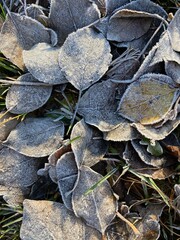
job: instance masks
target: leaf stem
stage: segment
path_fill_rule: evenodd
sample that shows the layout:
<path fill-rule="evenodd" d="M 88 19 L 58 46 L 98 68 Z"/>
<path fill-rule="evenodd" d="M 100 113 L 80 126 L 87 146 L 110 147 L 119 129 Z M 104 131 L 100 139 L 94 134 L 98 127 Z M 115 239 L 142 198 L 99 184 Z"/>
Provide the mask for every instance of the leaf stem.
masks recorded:
<path fill-rule="evenodd" d="M 51 86 L 53 85 L 49 84 L 41 82 L 26 82 L 14 81 L 2 79 L 0 79 L 0 83 L 5 84 L 19 85 L 32 86 Z"/>

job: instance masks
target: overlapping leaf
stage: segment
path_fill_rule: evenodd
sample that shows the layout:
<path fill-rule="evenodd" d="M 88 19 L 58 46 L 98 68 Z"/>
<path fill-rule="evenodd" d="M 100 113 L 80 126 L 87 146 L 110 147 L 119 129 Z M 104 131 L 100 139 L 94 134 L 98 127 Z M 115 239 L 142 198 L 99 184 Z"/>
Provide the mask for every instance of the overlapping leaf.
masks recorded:
<path fill-rule="evenodd" d="M 14 130 L 12 130 L 6 141 L 3 144 L 18 152 L 27 156 L 34 157 L 44 157 L 49 155 L 59 147 L 62 143 L 64 132 L 64 126 L 62 122 L 53 122 L 52 119 L 48 118 L 27 118 L 22 122 L 18 124 Z"/>
<path fill-rule="evenodd" d="M 49 18 L 51 28 L 55 30 L 57 32 L 59 44 L 62 44 L 69 34 L 75 31 L 80 28 L 84 27 L 92 23 L 98 19 L 99 19 L 100 15 L 100 13 L 97 7 L 93 2 L 94 1 L 84 0 L 65 0 L 67 1 L 59 0 L 52 0 L 51 3 Z"/>
<path fill-rule="evenodd" d="M 172 61 L 167 61 L 165 64 L 165 66 L 166 74 L 172 78 L 177 84 L 180 84 L 180 64 L 176 63 L 178 62 Z"/>
<path fill-rule="evenodd" d="M 110 53 L 110 46 L 108 42 L 103 35 L 90 28 L 85 28 L 78 30 L 74 33 L 70 34 L 63 45 L 60 50 L 59 59 L 59 63 L 62 70 L 64 72 L 67 79 L 74 87 L 81 91 L 86 89 L 94 83 L 98 81 L 105 73 L 108 69 L 112 57 Z"/>
<path fill-rule="evenodd" d="M 106 0 L 106 15 L 112 14 L 111 13 L 115 10 L 129 3 L 129 0 Z"/>
<path fill-rule="evenodd" d="M 139 122 L 144 125 L 156 123 L 162 120 L 171 109 L 173 104 L 177 97 L 177 89 L 173 86 L 173 82 L 171 78 L 164 75 L 152 74 L 143 75 L 139 80 L 134 82 L 128 87 L 121 100 L 118 109 L 118 113 L 124 117 L 134 122 Z"/>
<path fill-rule="evenodd" d="M 67 82 L 58 64 L 58 58 L 59 48 L 55 48 L 50 45 L 46 43 L 39 43 L 29 50 L 27 51 L 23 51 L 23 58 L 25 65 L 31 74 L 38 80 L 52 85 L 55 84 L 60 84 L 65 83 Z"/>
<path fill-rule="evenodd" d="M 6 96 L 6 108 L 12 113 L 17 114 L 21 114 L 31 112 L 43 106 L 48 100 L 51 94 L 52 90 L 52 86 L 33 86 L 17 85 L 13 85 L 9 90 Z M 33 82 L 31 83 L 35 82 L 38 83 L 38 82 L 31 74 L 27 73 L 18 78 L 17 81 L 26 83 Z"/>
<path fill-rule="evenodd" d="M 51 42 L 51 38 L 49 33 L 45 27 L 40 23 L 34 19 L 31 18 L 26 16 L 22 16 L 18 14 L 14 13 L 11 13 L 11 15 L 7 17 L 6 21 L 5 21 L 1 30 L 0 39 L 0 49 L 3 54 L 8 58 L 16 65 L 21 68 L 24 68 L 24 64 L 22 58 L 22 53 L 23 49 L 27 50 L 31 49 L 34 45 L 40 42 L 45 42 L 49 43 Z"/>
<path fill-rule="evenodd" d="M 25 200 L 23 204 L 24 206 L 23 220 L 20 232 L 20 236 L 22 240 L 34 239 L 39 240 L 59 239 L 78 240 L 76 239 L 89 240 L 100 240 L 101 236 L 96 230 L 89 227 L 80 219 L 74 216 L 72 212 L 66 209 L 64 205 L 60 203 L 49 201 L 41 201 Z"/>
<path fill-rule="evenodd" d="M 82 217 L 86 221 L 87 225 L 91 226 L 99 231 L 104 235 L 106 229 L 115 216 L 117 209 L 117 201 L 114 196 L 110 186 L 108 182 L 106 181 L 103 182 L 100 187 L 101 188 L 97 187 L 90 193 L 85 196 L 85 192 L 92 186 L 99 181 L 102 177 L 101 175 L 95 172 L 88 167 L 82 166 L 80 171 L 80 175 L 78 184 L 73 193 L 72 199 L 73 209 L 75 213 L 78 217 Z"/>
<path fill-rule="evenodd" d="M 29 191 L 27 187 L 34 183 L 37 179 L 37 173 L 36 173 L 41 162 L 36 159 L 25 156 L 24 156 L 13 150 L 5 147 L 0 150 L 0 170 L 1 168 L 0 175 L 0 195 L 4 195 L 6 200 L 14 205 L 18 204 L 24 199 L 23 195 L 28 193 Z"/>
<path fill-rule="evenodd" d="M 76 124 L 73 128 L 71 135 L 72 144 L 71 142 L 71 144 L 72 150 L 75 156 L 76 162 L 78 167 L 81 167 L 81 165 L 85 165 L 90 167 L 94 165 L 102 159 L 105 154 L 107 150 L 107 143 L 102 139 L 102 135 L 98 130 L 91 127 L 87 125 L 84 121 L 85 120 L 82 120 Z"/>
<path fill-rule="evenodd" d="M 58 186 L 61 193 L 62 198 L 65 205 L 68 209 L 72 210 L 72 189 L 73 189 L 75 184 L 78 177 L 78 170 L 75 159 L 74 154 L 71 152 L 64 154 L 58 161 L 56 165 L 56 171 Z"/>
<path fill-rule="evenodd" d="M 116 92 L 117 88 L 117 84 L 115 84 L 110 81 L 106 81 L 104 82 L 98 83 L 93 86 L 89 89 L 85 93 L 80 100 L 78 111 L 79 114 L 82 115 L 87 123 L 97 127 L 99 130 L 104 131 L 110 131 L 118 126 L 118 124 L 122 121 L 120 116 L 116 113 L 117 105 Z M 125 90 L 125 86 L 123 84 L 120 89 Z"/>

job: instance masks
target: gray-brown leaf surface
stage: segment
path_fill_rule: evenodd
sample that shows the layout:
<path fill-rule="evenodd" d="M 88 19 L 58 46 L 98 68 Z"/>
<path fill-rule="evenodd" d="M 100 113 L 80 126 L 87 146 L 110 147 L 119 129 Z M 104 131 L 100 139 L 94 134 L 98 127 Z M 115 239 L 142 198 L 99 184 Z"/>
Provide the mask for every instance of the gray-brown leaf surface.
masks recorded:
<path fill-rule="evenodd" d="M 32 239 L 37 240 L 68 240 L 78 240 L 76 239 L 85 240 L 97 240 L 101 239 L 101 236 L 96 230 L 89 227 L 80 219 L 74 216 L 72 212 L 66 209 L 64 205 L 60 203 L 49 201 L 43 201 L 25 200 L 23 204 L 24 205 L 23 220 L 20 232 L 20 236 L 22 240 L 28 240 Z"/>
<path fill-rule="evenodd" d="M 8 136 L 11 131 L 15 128 L 19 121 L 19 119 L 18 121 L 15 117 L 15 119 L 12 119 L 16 116 L 8 112 L 0 112 L 0 141 L 4 141 Z"/>
<path fill-rule="evenodd" d="M 61 144 L 63 139 L 64 131 L 64 126 L 62 122 L 53 122 L 53 120 L 49 118 L 26 118 L 25 120 L 18 124 L 14 130 L 12 130 L 6 141 L 3 144 L 18 152 L 27 156 L 36 157 L 44 157 L 49 155 L 58 148 Z"/>
<path fill-rule="evenodd" d="M 129 3 L 129 0 L 106 0 L 106 14 L 108 15 L 115 11 L 117 9 Z"/>
<path fill-rule="evenodd" d="M 1 30 L 0 39 L 0 49 L 3 54 L 8 58 L 16 65 L 21 68 L 24 68 L 24 65 L 22 57 L 22 53 L 23 49 L 27 50 L 31 49 L 34 45 L 40 42 L 45 42 L 50 43 L 51 41 L 49 33 L 43 25 L 34 19 L 31 18 L 26 16 L 19 16 L 21 15 L 15 13 L 11 13 L 11 15 L 7 17 L 6 21 L 5 21 Z"/>
<path fill-rule="evenodd" d="M 70 34 L 63 45 L 60 50 L 59 57 L 59 64 L 67 79 L 74 87 L 81 91 L 86 89 L 94 83 L 98 81 L 105 73 L 107 71 L 111 61 L 112 57 L 110 53 L 110 47 L 109 43 L 103 35 L 90 28 L 85 28 L 77 30 L 75 33 Z"/>
<path fill-rule="evenodd" d="M 36 173 L 40 164 L 40 161 L 34 158 L 31 158 L 23 155 L 11 149 L 5 147 L 0 150 L 0 195 L 4 195 L 6 200 L 7 199 L 9 203 L 13 203 L 15 205 L 21 203 L 19 202 L 23 200 L 23 195 L 28 193 L 28 189 L 27 187 L 34 183 L 37 179 L 37 173 Z"/>
<path fill-rule="evenodd" d="M 72 142 L 71 145 L 73 153 L 74 153 L 78 168 L 82 166 L 80 165 L 85 165 L 90 167 L 94 165 L 102 159 L 106 152 L 107 148 L 107 144 L 102 138 L 102 134 L 98 130 L 93 128 L 85 123 L 84 120 L 82 120 L 76 124 L 73 128 L 72 130 L 71 137 Z"/>
<path fill-rule="evenodd" d="M 120 142 L 123 141 L 127 141 L 135 139 L 137 139 L 139 135 L 137 131 L 132 127 L 130 122 L 127 120 L 123 118 L 122 119 L 118 126 L 114 129 L 108 132 L 104 132 L 103 138 L 108 141 L 116 141 Z"/>
<path fill-rule="evenodd" d="M 173 82 L 171 78 L 165 75 L 159 74 L 146 74 L 136 81 L 129 85 L 120 102 L 118 109 L 118 113 L 122 116 L 134 122 L 139 122 L 144 125 L 152 124 L 159 122 L 164 119 L 166 115 L 171 109 L 178 95 L 177 94 L 178 89 L 175 87 Z"/>
<path fill-rule="evenodd" d="M 86 221 L 87 225 L 91 226 L 99 231 L 103 234 L 108 226 L 111 222 L 115 216 L 117 209 L 117 201 L 114 196 L 111 187 L 106 179 L 101 185 L 102 186 L 97 187 L 91 192 L 85 196 L 85 192 L 102 178 L 102 176 L 92 170 L 88 167 L 82 166 L 80 171 L 80 175 L 78 184 L 73 193 L 72 199 L 73 209 L 75 213 L 78 217 L 82 217 Z"/>
<path fill-rule="evenodd" d="M 85 122 L 86 122 L 91 125 L 95 126 L 101 131 L 110 131 L 118 126 L 118 125 L 122 120 L 122 119 L 116 112 L 116 111 L 118 104 L 116 97 L 117 84 L 112 83 L 114 82 L 109 81 L 105 81 L 105 82 L 98 83 L 93 86 L 87 90 L 80 100 L 78 111 L 78 113 L 84 117 Z"/>
<path fill-rule="evenodd" d="M 41 107 L 47 102 L 50 97 L 52 90 L 52 86 L 33 86 L 17 85 L 13 85 L 8 91 L 7 95 L 6 96 L 6 107 L 11 113 L 18 114 L 22 114 L 26 113 L 31 112 Z M 38 83 L 38 82 L 31 74 L 27 73 L 18 78 L 17 81 L 22 82 L 34 82 Z"/>
<path fill-rule="evenodd" d="M 49 16 L 50 26 L 57 32 L 58 36 L 59 44 L 62 44 L 69 34 L 75 31 L 80 28 L 84 27 L 90 24 L 99 19 L 100 15 L 100 13 L 97 7 L 92 1 L 86 0 L 52 0 L 51 3 L 50 14 Z"/>
<path fill-rule="evenodd" d="M 71 152 L 67 153 L 65 153 L 58 161 L 56 165 L 56 173 L 58 185 L 63 201 L 65 205 L 68 209 L 72 210 L 72 191 L 70 194 L 70 192 L 74 187 L 75 184 L 78 177 L 78 169 L 76 163 L 74 154 Z"/>
<path fill-rule="evenodd" d="M 180 123 L 180 116 L 179 114 L 175 120 L 170 120 L 166 122 L 163 126 L 156 128 L 158 127 L 148 125 L 146 126 L 143 125 L 139 123 L 132 123 L 132 126 L 136 128 L 139 132 L 147 138 L 154 140 L 161 140 L 165 138 L 167 136 L 176 128 L 177 128 Z"/>
<path fill-rule="evenodd" d="M 23 58 L 25 65 L 31 74 L 38 80 L 52 85 L 55 84 L 62 84 L 67 82 L 59 66 L 58 61 L 59 48 L 52 47 L 52 46 L 46 43 L 39 43 L 29 50 L 27 51 L 23 51 Z"/>
<path fill-rule="evenodd" d="M 166 61 L 165 64 L 165 68 L 166 74 L 172 78 L 176 83 L 180 84 L 180 64 L 176 63 L 178 62 L 172 61 Z"/>

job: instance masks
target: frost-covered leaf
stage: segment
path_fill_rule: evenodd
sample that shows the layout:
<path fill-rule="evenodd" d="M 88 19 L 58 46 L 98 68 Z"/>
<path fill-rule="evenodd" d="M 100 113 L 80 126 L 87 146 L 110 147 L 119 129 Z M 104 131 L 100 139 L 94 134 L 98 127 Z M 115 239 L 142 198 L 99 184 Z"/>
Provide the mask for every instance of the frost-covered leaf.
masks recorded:
<path fill-rule="evenodd" d="M 163 149 L 161 145 L 158 141 L 153 141 L 149 139 L 143 138 L 145 139 L 141 139 L 140 144 L 143 145 L 147 146 L 147 152 L 154 156 L 158 157 L 162 155 L 163 153 Z"/>
<path fill-rule="evenodd" d="M 10 132 L 14 129 L 19 122 L 20 121 L 16 118 L 14 117 L 16 116 L 8 112 L 0 112 L 0 142 L 5 140 L 8 136 Z"/>
<path fill-rule="evenodd" d="M 173 82 L 171 78 L 165 75 L 159 74 L 146 74 L 138 80 L 134 82 L 128 87 L 121 100 L 118 109 L 118 113 L 124 117 L 134 122 L 139 122 L 144 125 L 156 123 L 162 120 L 171 109 L 173 104 L 177 97 L 177 92 L 178 90 L 174 87 Z"/>
<path fill-rule="evenodd" d="M 107 35 L 107 39 L 111 41 L 124 42 L 131 41 L 135 39 L 137 39 L 144 35 L 149 29 L 151 25 L 152 20 L 152 16 L 151 15 L 146 13 L 129 10 L 119 10 L 112 15 L 109 21 L 108 31 Z"/>
<path fill-rule="evenodd" d="M 167 121 L 164 125 L 158 128 L 154 126 L 143 126 L 142 124 L 138 123 L 133 123 L 132 126 L 136 128 L 141 134 L 147 138 L 154 140 L 161 140 L 163 139 L 171 133 L 180 123 L 180 116 L 179 114 L 175 120 L 171 120 Z"/>
<path fill-rule="evenodd" d="M 25 65 L 31 74 L 38 80 L 47 83 L 54 85 L 52 84 L 60 84 L 65 83 L 67 82 L 59 66 L 58 61 L 59 48 L 52 47 L 52 46 L 46 43 L 39 43 L 29 50 L 27 51 L 23 50 L 23 58 Z"/>
<path fill-rule="evenodd" d="M 71 137 L 72 142 L 71 144 L 72 150 L 75 156 L 76 162 L 78 167 L 82 166 L 80 165 L 85 165 L 90 167 L 94 165 L 102 159 L 106 152 L 107 148 L 107 143 L 102 139 L 102 135 L 98 130 L 93 128 L 85 123 L 83 119 L 74 126 L 72 130 Z"/>
<path fill-rule="evenodd" d="M 25 200 L 23 204 L 24 206 L 23 216 L 23 220 L 20 231 L 20 236 L 22 240 L 36 239 L 37 240 L 47 240 L 54 239 L 58 240 L 62 239 L 75 240 L 79 239 L 86 240 L 97 240 L 101 239 L 101 236 L 96 230 L 89 227 L 80 219 L 74 216 L 74 215 L 71 211 L 67 210 L 63 204 L 51 201 L 43 201 Z"/>
<path fill-rule="evenodd" d="M 62 141 L 64 133 L 64 126 L 62 122 L 53 122 L 53 120 L 49 118 L 26 118 L 25 120 L 18 124 L 14 130 L 12 130 L 7 139 L 3 144 L 20 153 L 27 156 L 34 157 L 44 157 L 49 155 L 59 147 L 62 143 Z"/>
<path fill-rule="evenodd" d="M 99 130 L 104 131 L 110 131 L 118 126 L 118 125 L 122 120 L 122 119 L 116 112 L 117 106 L 116 91 L 118 88 L 117 84 L 112 83 L 114 82 L 109 81 L 105 81 L 105 82 L 98 83 L 93 86 L 89 89 L 85 93 L 80 100 L 78 111 L 78 113 L 84 117 L 86 123 L 90 124 L 97 127 Z M 125 89 L 124 85 L 121 85 L 124 89 L 125 91 Z"/>
<path fill-rule="evenodd" d="M 6 96 L 6 107 L 11 113 L 18 114 L 28 113 L 33 111 L 41 107 L 47 102 L 51 95 L 52 90 L 52 86 L 33 86 L 17 85 L 13 85 L 9 90 Z M 18 78 L 17 81 L 22 82 L 38 82 L 31 74 L 27 73 Z"/>
<path fill-rule="evenodd" d="M 18 14 L 14 13 L 11 13 L 11 15 L 7 17 L 6 21 L 5 21 L 1 30 L 0 39 L 0 51 L 11 61 L 16 65 L 21 68 L 24 68 L 24 65 L 22 57 L 22 53 L 23 49 L 27 50 L 31 49 L 34 45 L 40 42 L 45 42 L 50 43 L 51 39 L 49 33 L 45 27 L 40 23 L 34 19 L 31 18 L 24 15 L 22 16 Z"/>
<path fill-rule="evenodd" d="M 120 7 L 121 7 L 127 4 L 128 2 L 129 4 L 129 0 L 106 0 L 106 15 L 109 15 L 110 14 Z"/>
<path fill-rule="evenodd" d="M 130 232 L 129 240 L 147 240 L 152 239 L 150 240 L 155 240 L 159 239 L 160 235 L 160 228 L 159 219 L 165 206 L 164 204 L 159 204 L 155 203 L 157 204 L 151 204 L 149 205 L 144 209 L 145 208 L 141 209 L 141 210 L 140 214 L 142 218 L 143 219 L 136 223 L 135 225 L 138 230 L 139 230 L 140 234 L 138 236 L 133 233 L 133 231 Z"/>
<path fill-rule="evenodd" d="M 69 34 L 75 31 L 80 28 L 84 27 L 90 24 L 99 19 L 100 15 L 100 13 L 97 7 L 93 2 L 94 1 L 84 0 L 65 0 L 67 1 L 59 0 L 52 0 L 51 3 L 49 19 L 51 28 L 55 30 L 57 32 L 58 36 L 59 44 L 62 44 Z"/>
<path fill-rule="evenodd" d="M 97 5 L 99 10 L 100 10 L 102 16 L 104 16 L 106 11 L 106 0 L 90 0 L 93 2 Z"/>
<path fill-rule="evenodd" d="M 146 147 L 141 145 L 139 140 L 133 140 L 131 141 L 132 145 L 140 158 L 141 158 L 142 161 L 151 166 L 157 167 L 161 167 L 169 160 L 169 156 L 162 156 L 156 157 L 158 156 L 153 156 L 148 152 L 147 151 Z"/>
<path fill-rule="evenodd" d="M 118 127 L 108 132 L 104 132 L 104 136 L 103 138 L 108 141 L 127 141 L 135 139 L 137 139 L 139 135 L 137 131 L 136 130 L 134 131 L 133 127 L 132 127 L 130 122 L 127 120 L 123 118 L 122 119 L 119 124 Z"/>
<path fill-rule="evenodd" d="M 167 31 L 168 34 L 170 39 L 171 45 L 174 51 L 180 52 L 180 46 L 179 42 L 180 36 L 180 28 L 179 30 L 180 22 L 180 8 L 176 13 L 169 25 Z"/>
<path fill-rule="evenodd" d="M 68 209 L 72 210 L 72 191 L 70 194 L 70 192 L 74 187 L 75 184 L 78 177 L 78 169 L 76 163 L 74 154 L 71 152 L 67 153 L 65 153 L 58 161 L 56 165 L 56 173 L 58 185 L 63 201 L 65 205 Z"/>
<path fill-rule="evenodd" d="M 37 173 L 36 173 L 40 164 L 40 161 L 34 158 L 32 158 L 22 155 L 15 151 L 11 149 L 5 147 L 0 150 L 0 195 L 4 195 L 5 197 L 4 198 L 8 200 L 9 203 L 19 204 L 23 200 L 24 196 L 22 195 L 27 194 L 28 190 L 28 186 L 29 186 L 34 183 L 37 179 Z"/>
<path fill-rule="evenodd" d="M 165 63 L 165 68 L 166 74 L 172 78 L 176 83 L 180 84 L 180 64 L 176 63 L 178 62 L 172 61 L 168 61 L 166 62 Z"/>
<path fill-rule="evenodd" d="M 59 63 L 62 70 L 64 72 L 67 79 L 74 87 L 80 90 L 84 90 L 100 79 L 105 73 L 107 71 L 112 58 L 110 51 L 111 51 L 109 43 L 103 35 L 90 28 L 85 28 L 77 30 L 75 33 L 70 34 L 63 45 L 60 50 L 59 59 Z"/>
<path fill-rule="evenodd" d="M 101 185 L 102 186 L 97 187 L 91 192 L 89 194 L 85 194 L 85 192 L 102 178 L 102 176 L 92 170 L 88 167 L 82 166 L 80 171 L 80 175 L 78 184 L 73 193 L 72 199 L 73 209 L 75 213 L 78 217 L 82 217 L 86 221 L 87 225 L 88 225 L 98 230 L 103 234 L 108 226 L 111 222 L 115 216 L 117 209 L 117 201 L 114 196 L 110 186 L 106 179 Z"/>
<path fill-rule="evenodd" d="M 132 169 L 138 174 L 140 174 L 144 176 L 153 178 L 154 179 L 164 179 L 169 177 L 174 174 L 174 166 L 162 167 L 163 168 L 149 167 L 148 169 L 148 165 L 144 162 L 141 160 L 139 156 L 130 143 L 126 143 L 126 148 L 123 154 L 123 159 L 127 162 L 125 163 L 129 164 Z"/>

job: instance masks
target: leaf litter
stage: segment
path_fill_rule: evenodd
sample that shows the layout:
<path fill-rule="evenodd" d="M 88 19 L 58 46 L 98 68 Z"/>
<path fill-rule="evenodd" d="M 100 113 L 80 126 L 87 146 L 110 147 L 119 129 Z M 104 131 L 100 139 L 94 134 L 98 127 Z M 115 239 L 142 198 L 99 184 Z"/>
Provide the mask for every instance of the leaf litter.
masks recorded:
<path fill-rule="evenodd" d="M 160 237 L 160 220 L 165 204 L 169 206 L 169 202 L 174 190 L 174 207 L 179 206 L 178 184 L 161 191 L 159 182 L 172 182 L 177 177 L 178 165 L 180 159 L 178 133 L 180 120 L 179 87 L 180 57 L 179 41 L 180 9 L 176 12 L 171 21 L 167 21 L 167 14 L 163 8 L 149 0 L 142 0 L 70 1 L 52 0 L 48 10 L 38 5 L 30 4 L 18 13 L 7 11 L 6 19 L 1 28 L 0 39 L 0 50 L 6 58 L 21 69 L 16 76 L 0 79 L 0 83 L 11 85 L 1 96 L 6 105 L 0 115 L 1 139 L 0 153 L 1 157 L 0 184 L 0 193 L 9 204 L 16 205 L 24 202 L 24 212 L 20 235 L 21 239 L 93 239 L 150 239 L 155 240 Z M 28 200 L 33 184 L 39 181 L 39 177 L 53 181 L 57 188 L 49 190 L 54 194 L 53 201 Z M 154 197 L 149 200 L 138 197 L 149 193 Z M 126 206 L 128 210 L 124 212 L 117 206 Z M 141 181 L 142 191 L 139 191 L 138 181 Z M 130 207 L 139 201 L 138 206 Z"/>

